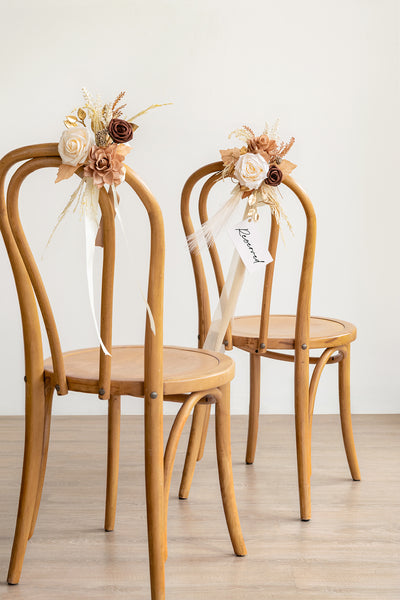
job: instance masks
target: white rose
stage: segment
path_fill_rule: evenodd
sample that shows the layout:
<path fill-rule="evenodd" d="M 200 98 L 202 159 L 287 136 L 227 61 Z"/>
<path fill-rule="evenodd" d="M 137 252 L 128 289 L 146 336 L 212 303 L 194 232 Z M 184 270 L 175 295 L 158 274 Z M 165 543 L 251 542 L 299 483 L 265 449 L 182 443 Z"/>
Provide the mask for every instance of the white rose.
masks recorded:
<path fill-rule="evenodd" d="M 269 166 L 265 159 L 259 154 L 248 153 L 241 155 L 236 164 L 234 172 L 235 177 L 236 177 L 241 185 L 246 187 L 251 190 L 256 189 L 260 186 L 263 181 L 267 177 Z"/>
<path fill-rule="evenodd" d="M 90 149 L 95 143 L 94 135 L 91 129 L 84 127 L 71 127 L 62 133 L 58 146 L 58 152 L 64 164 L 76 166 L 85 162 L 87 158 Z"/>

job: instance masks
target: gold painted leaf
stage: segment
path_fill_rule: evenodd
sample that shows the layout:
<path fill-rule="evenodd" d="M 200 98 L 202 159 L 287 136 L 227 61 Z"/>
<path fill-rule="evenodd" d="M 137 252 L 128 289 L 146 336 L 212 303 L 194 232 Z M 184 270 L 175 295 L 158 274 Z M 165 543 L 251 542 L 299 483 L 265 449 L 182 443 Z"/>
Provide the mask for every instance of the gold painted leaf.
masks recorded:
<path fill-rule="evenodd" d="M 77 125 L 77 117 L 73 115 L 69 115 L 65 118 L 64 123 L 67 128 L 78 126 Z"/>
<path fill-rule="evenodd" d="M 81 108 L 79 108 L 77 112 L 77 114 L 78 118 L 82 121 L 85 120 L 86 116 L 86 112 Z"/>

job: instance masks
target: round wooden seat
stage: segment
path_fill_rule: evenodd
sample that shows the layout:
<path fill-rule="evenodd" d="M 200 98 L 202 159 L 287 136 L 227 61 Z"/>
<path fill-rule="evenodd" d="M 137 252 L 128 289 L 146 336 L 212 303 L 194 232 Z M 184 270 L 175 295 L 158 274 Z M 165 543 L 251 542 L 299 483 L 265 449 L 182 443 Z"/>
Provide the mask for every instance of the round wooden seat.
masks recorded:
<path fill-rule="evenodd" d="M 217 353 L 199 349 L 165 346 L 163 354 L 164 395 L 190 393 L 195 389 L 199 391 L 211 389 L 225 384 L 231 381 L 234 375 L 234 362 L 230 357 Z M 131 395 L 139 398 L 144 395 L 144 355 L 143 346 L 117 346 L 112 348 L 111 393 L 115 395 Z M 78 391 L 93 393 L 98 393 L 99 383 L 99 347 L 63 353 L 68 389 Z M 53 378 L 53 369 L 51 357 L 45 361 L 45 376 Z"/>
<path fill-rule="evenodd" d="M 310 324 L 310 333 L 309 348 L 323 348 L 334 347 L 350 343 L 356 338 L 356 327 L 348 322 L 336 319 L 316 317 L 311 317 Z M 279 349 L 283 350 L 294 349 L 294 343 L 296 319 L 295 315 L 271 315 L 269 319 L 268 338 L 267 349 Z M 240 316 L 234 318 L 232 326 L 232 341 L 234 346 L 247 349 L 251 346 L 257 347 L 257 342 L 260 329 L 260 316 Z"/>

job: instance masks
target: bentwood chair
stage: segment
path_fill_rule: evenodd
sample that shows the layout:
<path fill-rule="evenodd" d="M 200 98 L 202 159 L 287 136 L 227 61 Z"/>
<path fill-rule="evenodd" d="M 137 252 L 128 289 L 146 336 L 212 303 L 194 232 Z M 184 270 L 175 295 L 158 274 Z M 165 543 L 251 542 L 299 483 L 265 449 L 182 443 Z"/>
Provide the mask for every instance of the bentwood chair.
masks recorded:
<path fill-rule="evenodd" d="M 120 395 L 144 397 L 145 469 L 148 536 L 152 600 L 165 599 L 164 566 L 166 555 L 166 518 L 171 475 L 180 434 L 192 409 L 199 404 L 216 403 L 216 446 L 221 492 L 226 519 L 235 554 L 242 556 L 246 554 L 237 511 L 233 485 L 230 446 L 229 386 L 234 373 L 234 362 L 222 354 L 178 347 L 163 347 L 164 230 L 161 211 L 151 192 L 133 171 L 127 166 L 125 187 L 132 188 L 146 209 L 149 221 L 151 236 L 148 289 L 148 300 L 155 322 L 155 334 L 152 330 L 147 316 L 144 346 L 112 346 L 112 324 L 115 230 L 112 196 L 101 190 L 99 202 L 102 214 L 104 247 L 102 274 L 101 313 L 101 336 L 106 348 L 112 348 L 110 357 L 98 347 L 63 353 L 53 314 L 43 282 L 23 230 L 19 215 L 19 191 L 26 177 L 39 169 L 59 167 L 61 160 L 58 155 L 57 144 L 43 144 L 20 148 L 9 153 L 0 162 L 0 225 L 14 274 L 21 311 L 25 352 L 26 414 L 25 448 L 19 507 L 8 577 L 9 584 L 18 584 L 28 539 L 32 536 L 38 512 L 45 473 L 53 392 L 63 396 L 71 390 L 91 393 L 108 402 L 108 451 L 105 529 L 110 532 L 114 527 L 117 491 L 119 443 Z M 163 400 L 181 403 L 163 457 Z M 51 350 L 51 359 L 43 360 L 41 331 L 36 300 L 41 312 Z M 22 162 L 10 179 L 6 197 L 4 192 L 6 173 L 18 162 Z"/>
<path fill-rule="evenodd" d="M 283 182 L 297 197 L 305 213 L 306 229 L 296 315 L 270 315 L 270 304 L 279 230 L 276 220 L 271 217 L 269 248 L 273 261 L 266 266 L 260 315 L 234 317 L 226 333 L 224 344 L 228 350 L 236 347 L 250 354 L 250 390 L 249 415 L 246 463 L 251 465 L 255 459 L 260 402 L 260 358 L 264 357 L 294 363 L 296 445 L 301 519 L 307 521 L 311 516 L 310 478 L 311 474 L 311 431 L 315 397 L 321 374 L 326 364 L 338 363 L 340 415 L 345 451 L 353 480 L 361 480 L 353 438 L 350 408 L 350 343 L 356 339 L 356 329 L 354 325 L 338 319 L 315 317 L 310 316 L 312 278 L 316 238 L 316 217 L 311 201 L 303 190 L 290 176 L 285 176 Z M 183 189 L 181 203 L 181 213 L 184 229 L 187 236 L 194 232 L 190 209 L 190 201 L 194 185 L 207 176 L 199 194 L 198 208 L 201 222 L 208 220 L 207 204 L 210 191 L 221 178 L 223 162 L 215 162 L 199 169 L 190 176 Z M 209 409 L 199 405 L 194 413 L 186 460 L 181 482 L 180 497 L 187 498 L 190 489 L 196 462 L 202 458 L 207 430 Z M 206 276 L 201 254 L 195 251 L 191 255 L 195 279 L 199 309 L 198 320 L 199 348 L 203 345 L 211 320 L 210 304 Z M 224 287 L 224 276 L 217 248 L 214 242 L 209 248 L 219 295 Z M 309 356 L 312 349 L 324 350 L 319 357 Z M 310 363 L 315 365 L 310 381 L 309 372 Z"/>

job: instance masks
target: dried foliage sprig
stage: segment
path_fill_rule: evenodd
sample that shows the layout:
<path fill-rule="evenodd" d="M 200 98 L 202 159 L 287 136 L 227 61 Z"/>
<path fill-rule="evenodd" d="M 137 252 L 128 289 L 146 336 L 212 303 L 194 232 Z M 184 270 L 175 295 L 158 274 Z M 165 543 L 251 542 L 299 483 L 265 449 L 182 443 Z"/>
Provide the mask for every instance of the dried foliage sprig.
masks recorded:
<path fill-rule="evenodd" d="M 233 136 L 234 136 L 243 141 L 247 143 L 250 140 L 254 137 L 254 134 L 251 129 L 246 126 L 242 126 L 242 127 L 235 130 L 230 133 L 228 137 L 229 139 Z"/>
<path fill-rule="evenodd" d="M 111 107 L 111 111 L 117 110 L 117 107 L 120 102 L 127 92 L 123 91 L 119 93 L 117 97 L 114 101 Z M 125 104 L 124 106 L 126 106 Z"/>
<path fill-rule="evenodd" d="M 293 145 L 295 141 L 295 137 L 291 137 L 289 141 L 286 144 L 282 142 L 282 143 L 278 150 L 277 155 L 278 157 L 283 158 L 289 151 Z"/>
<path fill-rule="evenodd" d="M 129 122 L 133 122 L 133 120 L 140 116 L 144 115 L 144 114 L 153 109 L 164 106 L 172 105 L 172 103 L 165 103 L 161 104 L 153 104 L 145 109 L 136 114 L 132 117 L 126 120 Z"/>
<path fill-rule="evenodd" d="M 275 122 L 270 131 L 269 136 L 271 139 L 276 140 L 278 139 L 278 134 L 280 122 L 280 121 L 279 117 Z"/>
<path fill-rule="evenodd" d="M 127 105 L 126 103 L 122 104 L 121 103 L 125 96 L 125 91 L 120 92 L 112 103 L 103 104 L 99 96 L 95 97 L 84 87 L 82 90 L 84 101 L 83 107 L 74 110 L 65 118 L 64 123 L 67 128 L 74 127 L 81 125 L 86 127 L 85 119 L 88 117 L 91 122 L 90 126 L 95 134 L 106 131 L 110 122 L 114 119 L 122 118 L 123 112 Z M 132 122 L 137 118 L 143 115 L 153 109 L 164 106 L 170 105 L 173 103 L 164 103 L 160 104 L 153 104 L 145 109 L 137 113 L 133 117 L 124 120 L 133 125 L 134 131 L 139 127 Z M 106 141 L 103 145 L 108 145 Z"/>

